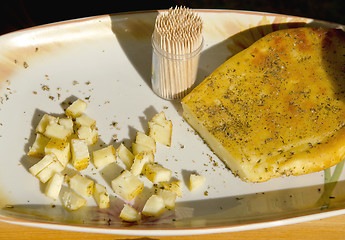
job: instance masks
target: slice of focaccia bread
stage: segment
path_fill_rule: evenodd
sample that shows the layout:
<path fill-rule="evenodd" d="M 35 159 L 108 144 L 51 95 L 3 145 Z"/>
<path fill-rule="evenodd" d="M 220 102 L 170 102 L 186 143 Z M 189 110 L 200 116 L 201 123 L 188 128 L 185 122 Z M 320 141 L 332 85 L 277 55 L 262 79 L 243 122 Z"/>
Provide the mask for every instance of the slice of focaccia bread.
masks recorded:
<path fill-rule="evenodd" d="M 277 31 L 263 37 L 246 49 L 232 57 L 219 67 L 187 96 L 182 100 L 183 116 L 230 169 L 244 181 L 255 182 L 261 182 L 284 175 L 300 175 L 319 171 L 335 165 L 344 159 L 345 153 L 345 36 L 342 30 L 315 28 L 297 28 Z"/>

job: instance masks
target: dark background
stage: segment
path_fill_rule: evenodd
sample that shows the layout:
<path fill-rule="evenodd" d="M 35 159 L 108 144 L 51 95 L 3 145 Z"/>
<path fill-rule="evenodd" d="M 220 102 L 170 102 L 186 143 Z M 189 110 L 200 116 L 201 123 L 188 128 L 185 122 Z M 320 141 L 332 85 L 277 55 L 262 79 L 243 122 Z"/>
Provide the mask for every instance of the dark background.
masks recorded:
<path fill-rule="evenodd" d="M 141 1 L 117 1 L 113 0 L 107 1 L 103 0 L 89 1 L 71 1 L 62 0 L 58 1 L 50 0 L 42 1 L 26 0 L 1 0 L 0 7 L 0 34 L 6 33 L 21 29 L 43 24 L 84 17 L 122 12 L 148 10 L 167 9 L 171 7 L 183 5 L 184 6 L 196 9 L 226 9 L 258 11 L 285 14 L 311 18 L 345 24 L 345 9 L 343 1 L 339 0 L 277 0 L 273 1 L 263 0 L 207 0 L 195 1 L 179 0 Z"/>

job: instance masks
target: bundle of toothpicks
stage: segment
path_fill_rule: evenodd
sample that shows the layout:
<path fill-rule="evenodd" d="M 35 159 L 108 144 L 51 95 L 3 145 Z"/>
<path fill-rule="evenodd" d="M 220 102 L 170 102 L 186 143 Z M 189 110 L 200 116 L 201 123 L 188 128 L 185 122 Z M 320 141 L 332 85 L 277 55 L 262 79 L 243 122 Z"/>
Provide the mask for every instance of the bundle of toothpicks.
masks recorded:
<path fill-rule="evenodd" d="M 160 12 L 156 18 L 155 27 L 152 38 L 153 51 L 152 74 L 152 86 L 154 91 L 163 98 L 168 99 L 179 99 L 186 95 L 192 87 L 195 81 L 197 72 L 199 56 L 201 51 L 203 42 L 202 31 L 202 21 L 199 15 L 194 11 L 185 7 L 175 7 L 163 12 Z"/>

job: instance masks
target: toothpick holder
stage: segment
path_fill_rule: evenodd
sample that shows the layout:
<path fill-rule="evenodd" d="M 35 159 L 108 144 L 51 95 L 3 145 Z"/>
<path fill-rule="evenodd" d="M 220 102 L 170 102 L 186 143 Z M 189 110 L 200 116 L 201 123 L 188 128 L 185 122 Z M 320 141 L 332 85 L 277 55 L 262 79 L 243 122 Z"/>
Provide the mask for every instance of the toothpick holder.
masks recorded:
<path fill-rule="evenodd" d="M 168 100 L 179 99 L 183 98 L 192 88 L 195 82 L 197 76 L 198 64 L 201 51 L 203 46 L 202 41 L 198 48 L 194 51 L 190 53 L 184 54 L 175 54 L 165 51 L 159 47 L 156 43 L 154 38 L 152 36 L 152 46 L 153 50 L 152 55 L 152 75 L 151 79 L 153 91 L 159 96 L 163 98 Z"/>
<path fill-rule="evenodd" d="M 193 11 L 187 8 L 177 8 L 168 10 L 170 11 L 162 13 L 157 16 L 155 27 L 152 37 L 152 75 L 151 79 L 153 91 L 159 96 L 167 100 L 180 99 L 184 97 L 192 88 L 196 79 L 200 54 L 203 47 L 202 26 L 201 18 Z"/>

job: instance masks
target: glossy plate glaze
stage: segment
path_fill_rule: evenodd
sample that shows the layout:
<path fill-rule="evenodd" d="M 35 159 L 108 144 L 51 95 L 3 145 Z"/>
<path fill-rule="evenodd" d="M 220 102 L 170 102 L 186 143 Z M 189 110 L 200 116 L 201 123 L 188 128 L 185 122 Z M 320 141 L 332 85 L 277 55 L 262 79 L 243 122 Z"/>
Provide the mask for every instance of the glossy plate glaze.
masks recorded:
<path fill-rule="evenodd" d="M 157 11 L 98 16 L 41 26 L 4 35 L 0 37 L 0 183 L 0 220 L 17 224 L 56 229 L 132 235 L 168 235 L 201 234 L 236 231 L 276 226 L 323 218 L 345 213 L 345 176 L 342 163 L 325 171 L 297 177 L 285 177 L 258 184 L 243 182 L 232 174 L 183 119 L 180 103 L 161 99 L 152 92 L 150 83 L 151 71 L 151 36 Z M 123 168 L 120 162 L 97 170 L 92 164 L 81 172 L 107 187 L 111 195 L 110 209 L 99 210 L 91 196 L 88 200 L 88 206 L 73 212 L 66 211 L 59 200 L 53 201 L 44 196 L 44 186 L 27 171 L 38 160 L 25 155 L 34 139 L 34 129 L 43 113 L 61 115 L 67 104 L 80 97 L 88 103 L 87 114 L 96 120 L 101 137 L 93 149 L 112 144 L 117 148 L 123 141 L 129 148 L 137 130 L 147 132 L 147 123 L 157 112 L 164 111 L 173 124 L 172 147 L 158 145 L 156 161 L 173 171 L 174 178 L 182 180 L 183 196 L 178 199 L 175 210 L 167 211 L 158 218 L 143 218 L 139 224 L 125 223 L 118 217 L 124 203 L 111 190 L 110 183 Z M 266 34 L 279 29 L 304 26 L 320 26 L 344 28 L 340 25 L 303 18 L 263 13 L 217 10 L 198 10 L 204 22 L 204 48 L 200 58 L 197 83 L 201 81 L 224 61 Z M 188 192 L 188 177 L 192 171 L 206 176 L 206 183 L 195 192 Z M 145 201 L 144 197 L 133 204 L 140 209 Z M 74 173 L 70 165 L 67 174 Z M 150 186 L 145 191 L 150 192 Z"/>

